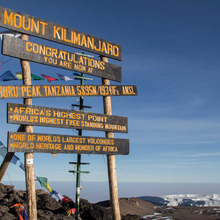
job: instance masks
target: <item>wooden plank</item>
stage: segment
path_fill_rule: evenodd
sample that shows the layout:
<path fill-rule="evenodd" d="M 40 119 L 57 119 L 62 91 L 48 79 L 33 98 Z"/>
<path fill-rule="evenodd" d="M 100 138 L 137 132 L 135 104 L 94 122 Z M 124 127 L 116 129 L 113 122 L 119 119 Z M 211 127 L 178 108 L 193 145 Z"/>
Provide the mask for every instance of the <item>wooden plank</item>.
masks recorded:
<path fill-rule="evenodd" d="M 40 44 L 27 41 L 23 41 L 23 40 L 8 36 L 4 36 L 3 41 L 2 54 L 38 63 L 60 68 L 87 74 L 95 76 L 102 77 L 119 82 L 121 82 L 121 67 L 113 64 L 108 63 L 98 60 L 84 56 L 61 50 Z"/>
<path fill-rule="evenodd" d="M 107 155 L 107 162 L 108 172 L 109 186 L 110 200 L 111 204 L 112 218 L 114 220 L 121 220 L 120 209 L 118 195 L 117 175 L 116 162 L 116 160 L 115 155 Z M 103 99 L 103 104 L 104 114 L 112 115 L 112 109 L 111 96 L 104 96 Z M 110 81 L 108 79 L 102 78 L 102 85 L 110 85 Z M 105 137 L 110 138 L 114 138 L 114 134 L 115 133 L 107 131 Z M 101 57 L 101 60 L 108 62 L 108 58 L 106 57 Z"/>
<path fill-rule="evenodd" d="M 117 155 L 125 155 L 129 154 L 129 139 L 105 138 L 96 137 L 78 136 L 65 135 L 53 134 L 31 133 L 19 132 L 8 132 L 8 152 L 24 152 L 47 153 L 53 153 L 51 154 L 60 153 L 83 154 L 94 154 Z"/>
<path fill-rule="evenodd" d="M 136 86 L 134 85 L 78 85 L 10 85 L 8 86 L 0 86 L 0 99 L 23 98 L 41 98 L 64 97 L 69 97 L 90 96 L 136 96 L 138 95 Z"/>
<path fill-rule="evenodd" d="M 34 166 L 33 159 L 34 157 L 32 152 L 28 153 L 25 153 L 24 157 L 25 167 L 25 173 L 26 187 L 27 197 L 28 215 L 29 219 L 37 219 L 37 209 L 36 198 L 35 185 Z M 22 70 L 23 78 L 23 85 L 31 85 L 31 71 L 29 63 L 27 60 L 20 60 Z M 23 132 L 33 133 L 33 126 L 26 126 L 25 124 Z M 23 101 L 24 104 L 32 105 L 32 98 L 25 98 Z M 28 40 L 28 35 L 22 33 L 21 38 L 23 40 Z M 26 162 L 29 161 L 28 163 Z"/>
<path fill-rule="evenodd" d="M 101 55 L 118 60 L 122 60 L 122 55 L 121 46 L 106 40 L 96 37 L 74 29 L 70 28 L 36 17 L 6 8 L 0 6 L 0 26 L 9 29 L 16 31 L 20 33 L 23 33 L 34 36 L 66 45 L 84 50 Z"/>
<path fill-rule="evenodd" d="M 56 108 L 52 108 L 40 106 L 9 103 L 7 103 L 7 123 L 30 125 L 37 126 L 54 127 L 75 129 L 90 130 L 105 131 L 109 131 L 123 133 L 128 133 L 128 126 L 126 117 L 122 117 L 102 114 L 83 112 L 84 111 L 78 111 Z"/>

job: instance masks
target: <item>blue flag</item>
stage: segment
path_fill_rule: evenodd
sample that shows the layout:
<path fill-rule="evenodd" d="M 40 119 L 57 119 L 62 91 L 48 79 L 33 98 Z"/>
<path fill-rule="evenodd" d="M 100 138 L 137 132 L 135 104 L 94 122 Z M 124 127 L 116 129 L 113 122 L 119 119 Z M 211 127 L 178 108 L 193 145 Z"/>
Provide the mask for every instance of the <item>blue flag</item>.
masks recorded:
<path fill-rule="evenodd" d="M 77 73 L 73 73 L 73 75 L 76 81 L 77 80 L 81 80 L 82 79 L 77 77 L 81 77 L 81 75 Z"/>
<path fill-rule="evenodd" d="M 9 69 L 8 71 L 7 71 L 0 76 L 0 80 L 4 81 L 17 80 L 18 80 L 11 72 Z"/>
<path fill-rule="evenodd" d="M 0 148 L 0 154 L 4 159 L 7 153 L 7 148 L 4 146 Z"/>
<path fill-rule="evenodd" d="M 75 73 L 73 73 L 73 76 L 81 76 L 81 74 Z"/>
<path fill-rule="evenodd" d="M 24 172 L 25 170 L 25 169 L 24 165 L 20 160 L 20 164 L 19 166 Z"/>
<path fill-rule="evenodd" d="M 11 160 L 10 162 L 16 165 L 17 161 L 20 160 L 17 156 L 14 155 Z"/>
<path fill-rule="evenodd" d="M 57 73 L 57 74 L 61 80 L 66 81 L 70 80 L 74 80 L 74 79 L 64 75 Z"/>
<path fill-rule="evenodd" d="M 0 146 L 4 145 L 3 144 L 0 140 Z"/>

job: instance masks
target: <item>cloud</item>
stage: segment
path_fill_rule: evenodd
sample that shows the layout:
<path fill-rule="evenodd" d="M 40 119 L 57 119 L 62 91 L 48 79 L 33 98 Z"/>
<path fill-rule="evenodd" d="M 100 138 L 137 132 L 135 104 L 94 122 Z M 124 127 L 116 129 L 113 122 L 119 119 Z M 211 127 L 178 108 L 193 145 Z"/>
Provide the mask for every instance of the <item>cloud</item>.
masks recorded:
<path fill-rule="evenodd" d="M 179 147 L 187 145 L 215 145 L 220 143 L 220 138 L 219 134 L 220 126 L 220 120 L 218 119 L 212 120 L 214 119 L 170 119 L 166 118 L 158 119 L 145 119 L 137 117 L 137 119 L 133 120 L 129 120 L 129 137 L 131 144 L 131 148 L 134 144 L 134 148 L 138 143 L 140 147 L 150 147 L 150 145 L 155 145 L 155 144 L 163 146 L 175 145 Z"/>
<path fill-rule="evenodd" d="M 188 155 L 186 156 L 191 157 L 214 157 L 212 156 L 216 157 L 214 156 L 220 156 L 220 152 L 213 152 L 211 153 L 200 153 Z"/>
<path fill-rule="evenodd" d="M 173 157 L 176 159 L 174 160 L 181 161 L 179 160 L 183 161 L 190 162 L 196 162 L 192 158 L 209 157 L 213 157 L 220 156 L 220 152 L 203 153 L 196 153 L 188 151 L 179 151 L 177 152 L 166 152 L 159 154 L 159 156 L 166 157 Z M 172 158 L 171 161 L 174 161 Z M 169 159 L 168 161 L 170 161 Z"/>

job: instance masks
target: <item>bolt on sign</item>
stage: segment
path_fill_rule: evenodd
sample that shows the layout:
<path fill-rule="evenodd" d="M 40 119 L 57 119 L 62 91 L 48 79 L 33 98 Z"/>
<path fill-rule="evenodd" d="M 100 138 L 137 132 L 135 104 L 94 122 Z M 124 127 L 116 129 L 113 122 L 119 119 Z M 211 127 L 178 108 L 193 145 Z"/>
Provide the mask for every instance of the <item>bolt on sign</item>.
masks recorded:
<path fill-rule="evenodd" d="M 31 125 L 36 126 L 55 127 L 64 128 L 79 129 L 88 130 L 109 131 L 121 133 L 128 133 L 128 126 L 126 117 L 122 117 L 110 115 L 91 113 L 80 111 L 69 110 L 56 108 L 52 108 L 32 105 L 17 104 L 11 103 L 7 103 L 7 123 L 18 124 Z"/>
<path fill-rule="evenodd" d="M 94 154 L 117 155 L 125 155 L 129 154 L 129 139 L 105 138 L 94 137 L 80 136 L 60 135 L 54 134 L 28 133 L 22 132 L 8 132 L 8 152 L 25 152 L 46 153 L 50 153 L 54 154 L 59 153 L 84 154 Z"/>
<path fill-rule="evenodd" d="M 14 37 L 4 36 L 3 41 L 2 54 L 18 58 L 43 64 L 65 69 L 88 74 L 100 77 L 105 78 L 119 82 L 121 82 L 121 67 L 113 64 L 108 63 L 81 55 L 79 55 L 47 46 L 15 38 Z"/>
<path fill-rule="evenodd" d="M 90 96 L 137 96 L 137 89 L 135 85 L 122 85 L 124 86 L 118 85 L 13 85 L 9 86 L 0 86 L 0 99 L 23 98 L 40 98 L 63 97 L 69 97 Z"/>
<path fill-rule="evenodd" d="M 39 18 L 26 14 L 22 13 L 6 8 L 0 6 L 0 26 L 9 29 L 22 33 L 34 36 L 66 45 L 84 50 L 101 55 L 118 60 L 122 61 L 122 55 L 121 46 L 117 44 L 96 37 L 76 30 Z"/>

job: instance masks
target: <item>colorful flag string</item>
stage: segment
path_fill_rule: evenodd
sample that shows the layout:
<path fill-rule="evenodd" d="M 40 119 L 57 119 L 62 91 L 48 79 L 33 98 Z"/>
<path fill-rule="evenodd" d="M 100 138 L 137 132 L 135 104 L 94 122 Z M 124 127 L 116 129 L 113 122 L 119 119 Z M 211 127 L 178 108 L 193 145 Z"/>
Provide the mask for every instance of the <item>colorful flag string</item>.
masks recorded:
<path fill-rule="evenodd" d="M 58 192 L 54 190 L 52 190 L 50 186 L 47 178 L 45 177 L 41 177 L 37 176 L 35 180 L 39 182 L 41 186 L 46 188 L 49 191 L 51 196 L 54 195 L 56 196 L 58 200 L 69 203 L 69 199 L 68 199 L 64 197 Z M 20 167 L 24 172 L 25 170 L 24 164 L 20 161 L 20 158 L 15 155 L 14 154 L 10 162 L 16 165 L 19 160 L 20 162 L 19 168 Z M 0 142 L 0 146 L 3 146 L 1 147 L 0 148 L 0 154 L 4 159 L 7 153 L 7 149 L 1 141 Z M 76 213 L 74 212 L 76 211 L 72 210 L 70 214 Z"/>

